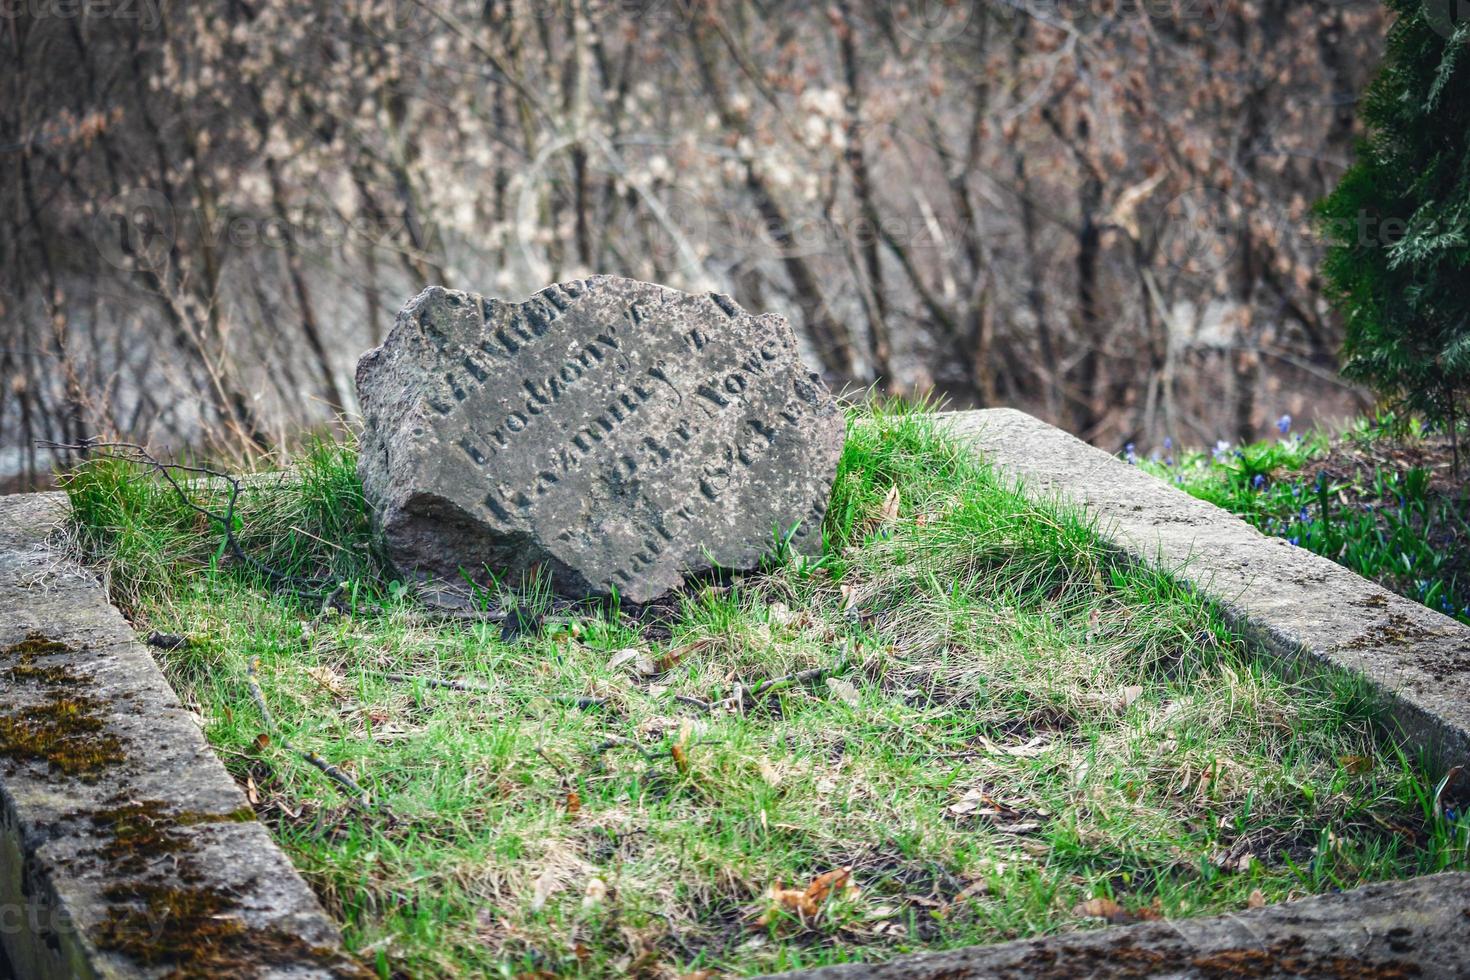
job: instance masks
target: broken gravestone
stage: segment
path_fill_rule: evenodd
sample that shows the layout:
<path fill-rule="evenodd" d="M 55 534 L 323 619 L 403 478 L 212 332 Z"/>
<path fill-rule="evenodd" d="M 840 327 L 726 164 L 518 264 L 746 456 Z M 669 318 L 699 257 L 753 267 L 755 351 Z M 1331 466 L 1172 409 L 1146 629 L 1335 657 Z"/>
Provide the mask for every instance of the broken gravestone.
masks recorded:
<path fill-rule="evenodd" d="M 844 436 L 844 418 L 822 381 L 802 367 L 792 331 L 780 316 L 749 314 L 722 294 L 691 294 L 630 279 L 601 276 L 549 286 L 519 304 L 433 286 L 402 309 L 387 342 L 364 355 L 356 372 L 365 425 L 359 470 L 394 566 L 425 584 L 431 600 L 454 604 L 468 595 L 465 581 L 521 581 L 540 568 L 562 596 L 619 595 L 639 605 L 661 597 L 690 575 L 716 568 L 748 570 L 785 538 L 797 552 L 812 553 L 820 547 L 820 529 Z"/>

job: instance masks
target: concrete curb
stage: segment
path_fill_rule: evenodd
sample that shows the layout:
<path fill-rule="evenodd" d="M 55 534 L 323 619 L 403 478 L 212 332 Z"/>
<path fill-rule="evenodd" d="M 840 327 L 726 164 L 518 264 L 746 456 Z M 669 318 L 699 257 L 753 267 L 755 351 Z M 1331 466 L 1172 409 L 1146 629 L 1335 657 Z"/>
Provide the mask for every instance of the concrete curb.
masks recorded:
<path fill-rule="evenodd" d="M 1254 978 L 1303 977 L 1353 980 L 1466 976 L 1470 918 L 1470 873 L 1432 875 L 1409 881 L 1368 885 L 1343 894 L 1321 896 L 1231 915 L 1150 923 L 947 951 L 903 956 L 881 964 L 854 964 L 779 974 L 785 980 L 979 980 L 1070 980 L 1074 978 Z"/>
<path fill-rule="evenodd" d="M 371 976 L 342 950 L 340 933 L 299 874 L 254 817 L 246 800 L 94 576 L 48 548 L 47 536 L 67 511 L 63 494 L 0 496 L 0 940 L 17 978 L 204 976 L 310 978 Z"/>
<path fill-rule="evenodd" d="M 1008 408 L 956 413 L 946 420 L 948 430 L 1004 473 L 1018 478 L 1028 496 L 1077 502 L 1098 519 L 1100 534 L 1128 556 L 1164 568 L 1218 602 L 1233 628 L 1297 670 L 1339 669 L 1366 678 L 1381 695 L 1402 743 L 1411 750 L 1425 749 L 1441 771 L 1470 764 L 1470 627 L 1387 590 L 1322 557 L 1277 538 L 1265 536 L 1240 519 L 1029 415 Z M 1457 788 L 1470 789 L 1470 772 Z"/>

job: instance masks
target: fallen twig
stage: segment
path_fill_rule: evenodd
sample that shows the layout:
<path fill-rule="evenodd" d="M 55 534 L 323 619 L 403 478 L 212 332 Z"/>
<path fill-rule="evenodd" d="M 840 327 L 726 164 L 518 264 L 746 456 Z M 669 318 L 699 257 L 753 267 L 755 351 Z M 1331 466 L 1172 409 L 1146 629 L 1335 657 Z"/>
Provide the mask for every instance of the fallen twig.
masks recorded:
<path fill-rule="evenodd" d="M 675 694 L 674 699 L 678 702 L 692 706 L 706 713 L 712 712 L 713 706 L 711 703 L 697 697 Z"/>
<path fill-rule="evenodd" d="M 657 760 L 658 755 L 632 740 L 621 736 L 610 736 L 592 750 L 592 755 L 600 755 L 615 748 L 630 748 L 638 752 L 646 761 L 653 762 Z"/>
<path fill-rule="evenodd" d="M 280 742 L 281 746 L 299 756 L 356 797 L 355 803 L 366 809 L 371 807 L 370 795 L 350 776 L 312 751 L 298 749 L 281 735 L 265 699 L 259 680 L 260 658 L 252 656 L 247 661 L 247 682 L 252 698 L 261 714 L 267 730 Z"/>
<path fill-rule="evenodd" d="M 454 690 L 467 693 L 484 694 L 494 693 L 494 688 L 471 681 L 452 679 L 445 679 L 389 672 L 365 671 L 369 674 L 391 682 L 410 684 L 418 683 L 428 687 Z"/>
<path fill-rule="evenodd" d="M 734 693 L 729 697 L 715 703 L 712 707 L 720 707 L 738 711 L 747 701 L 751 702 L 773 692 L 788 689 L 796 686 L 816 684 L 831 676 L 837 676 L 847 671 L 851 665 L 850 660 L 845 659 L 832 666 L 812 668 L 769 679 L 749 688 L 745 688 L 737 684 Z"/>
<path fill-rule="evenodd" d="M 496 693 L 498 689 L 472 681 L 453 679 L 445 679 L 416 675 L 368 670 L 364 672 L 372 676 L 395 683 L 412 684 L 417 683 L 433 688 L 453 690 L 465 693 L 484 695 Z M 605 707 L 610 703 L 607 698 L 587 696 L 559 697 L 550 699 L 558 703 L 570 705 L 583 710 L 595 707 Z"/>

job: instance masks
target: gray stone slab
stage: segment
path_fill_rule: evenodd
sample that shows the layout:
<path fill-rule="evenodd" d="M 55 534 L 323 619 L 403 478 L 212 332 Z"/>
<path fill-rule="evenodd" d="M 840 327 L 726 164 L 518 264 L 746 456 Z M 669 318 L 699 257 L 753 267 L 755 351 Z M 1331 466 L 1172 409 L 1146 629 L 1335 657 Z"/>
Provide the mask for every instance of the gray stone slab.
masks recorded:
<path fill-rule="evenodd" d="M 1212 980 L 1291 977 L 1336 978 L 1340 980 L 1454 977 L 1470 976 L 1470 874 L 1454 873 L 1361 887 L 1345 893 L 1321 896 L 1231 915 L 1156 922 L 947 951 L 903 956 L 881 964 L 855 964 L 778 974 L 786 980 L 1069 980 L 1073 978 L 1198 978 Z"/>
<path fill-rule="evenodd" d="M 1234 628 L 1296 670 L 1339 669 L 1367 678 L 1380 695 L 1404 745 L 1426 751 L 1441 771 L 1470 764 L 1470 627 L 1389 591 L 1320 556 L 1260 532 L 1234 516 L 1024 413 L 1007 408 L 945 415 L 947 428 L 1006 474 L 1018 478 L 1028 494 L 1080 503 L 1098 519 L 1101 534 L 1126 554 L 1161 565 L 1217 601 Z M 1455 784 L 1460 794 L 1470 787 L 1470 778 Z"/>
<path fill-rule="evenodd" d="M 752 570 L 782 537 L 794 552 L 815 553 L 845 431 L 844 416 L 820 378 L 802 366 L 795 337 L 781 316 L 750 314 L 722 294 L 693 294 L 627 278 L 598 276 L 547 286 L 519 304 L 439 287 L 427 288 L 404 307 L 385 343 L 364 355 L 356 372 L 364 423 L 359 472 L 394 565 L 426 581 L 425 598 L 451 604 L 464 600 L 464 574 L 485 585 L 492 575 L 513 582 L 543 571 L 557 591 L 572 598 L 617 594 L 636 605 L 662 598 L 691 575 L 717 569 Z"/>
<path fill-rule="evenodd" d="M 99 581 L 48 546 L 48 534 L 65 514 L 65 498 L 58 494 L 0 496 L 0 917 L 0 941 L 16 975 L 30 980 L 69 977 L 245 976 L 260 977 L 360 977 L 370 975 L 342 951 L 339 931 L 261 823 L 120 613 L 111 606 Z"/>

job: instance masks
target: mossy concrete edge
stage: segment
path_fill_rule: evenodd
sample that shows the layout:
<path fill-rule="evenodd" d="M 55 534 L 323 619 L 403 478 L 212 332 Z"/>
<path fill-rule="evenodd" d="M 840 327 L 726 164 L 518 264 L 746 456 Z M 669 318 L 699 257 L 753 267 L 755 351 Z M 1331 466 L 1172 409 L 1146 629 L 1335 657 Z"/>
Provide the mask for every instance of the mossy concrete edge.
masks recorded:
<path fill-rule="evenodd" d="M 1470 627 L 1390 591 L 1321 556 L 1261 532 L 1235 516 L 1025 413 L 1010 409 L 988 409 L 944 415 L 945 427 L 1035 499 L 1061 500 L 1081 505 L 1097 520 L 1100 535 L 1128 557 L 1162 568 L 1216 602 L 1232 626 L 1296 674 L 1342 671 L 1367 680 L 1376 692 L 1400 742 L 1411 753 L 1424 753 L 1442 774 L 1460 765 L 1466 770 L 1450 791 L 1470 791 Z"/>
<path fill-rule="evenodd" d="M 1470 924 L 1470 873 L 1446 873 L 1400 882 L 1372 884 L 1349 891 L 1221 916 L 1153 922 L 945 951 L 902 956 L 880 964 L 852 964 L 779 974 L 780 980 L 1051 980 L 1167 977 L 1171 980 L 1274 977 L 1373 978 L 1465 977 Z"/>
<path fill-rule="evenodd" d="M 32 980 L 210 975 L 218 977 L 361 977 L 369 974 L 343 950 L 339 930 L 263 825 L 256 822 L 248 803 L 96 577 L 58 552 L 51 541 L 68 507 L 63 494 L 0 495 L 0 942 L 17 976 Z"/>

